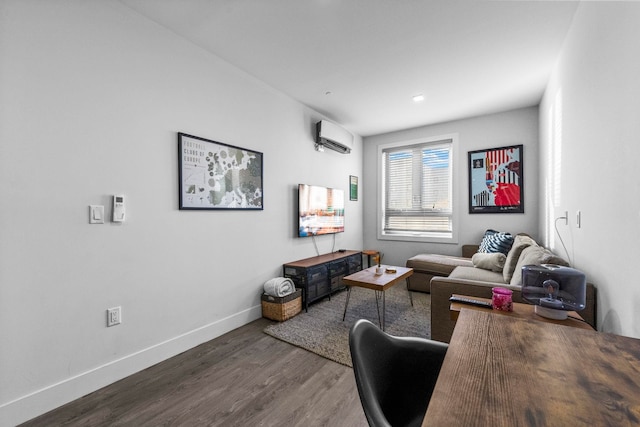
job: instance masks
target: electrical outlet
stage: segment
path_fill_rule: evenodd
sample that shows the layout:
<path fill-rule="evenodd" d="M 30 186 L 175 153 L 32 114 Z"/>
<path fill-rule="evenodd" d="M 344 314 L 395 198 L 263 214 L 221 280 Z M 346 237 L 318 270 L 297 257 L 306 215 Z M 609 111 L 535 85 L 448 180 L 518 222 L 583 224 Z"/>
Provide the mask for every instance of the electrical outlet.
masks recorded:
<path fill-rule="evenodd" d="M 107 327 L 115 326 L 116 325 L 120 324 L 122 320 L 121 315 L 121 307 L 115 307 L 113 308 L 107 309 Z"/>

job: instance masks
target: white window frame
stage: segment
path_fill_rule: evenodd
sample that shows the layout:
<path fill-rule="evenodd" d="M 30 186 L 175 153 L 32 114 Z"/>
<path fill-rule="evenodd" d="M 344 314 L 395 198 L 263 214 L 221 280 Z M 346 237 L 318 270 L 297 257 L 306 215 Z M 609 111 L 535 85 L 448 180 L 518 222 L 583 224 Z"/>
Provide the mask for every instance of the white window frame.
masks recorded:
<path fill-rule="evenodd" d="M 377 172 L 378 176 L 377 189 L 377 236 L 379 240 L 410 241 L 416 242 L 439 243 L 458 243 L 458 232 L 459 224 L 458 219 L 459 207 L 457 201 L 457 175 L 460 175 L 456 168 L 459 164 L 457 156 L 458 138 L 458 134 L 447 134 L 438 136 L 428 137 L 412 140 L 399 141 L 380 145 L 377 148 Z M 385 199 L 385 178 L 383 173 L 384 151 L 391 149 L 405 146 L 434 144 L 437 145 L 447 140 L 451 140 L 451 209 L 452 207 L 451 224 L 452 230 L 449 232 L 425 232 L 385 233 L 384 229 Z"/>

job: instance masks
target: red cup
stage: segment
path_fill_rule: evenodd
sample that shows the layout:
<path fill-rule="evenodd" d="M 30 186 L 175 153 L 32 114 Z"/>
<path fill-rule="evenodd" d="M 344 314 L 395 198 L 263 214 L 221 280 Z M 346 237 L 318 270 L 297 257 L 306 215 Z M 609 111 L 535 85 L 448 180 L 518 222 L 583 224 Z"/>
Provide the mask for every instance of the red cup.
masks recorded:
<path fill-rule="evenodd" d="M 513 311 L 512 294 L 512 290 L 505 288 L 500 287 L 492 288 L 492 305 L 493 309 L 503 311 L 509 312 Z"/>

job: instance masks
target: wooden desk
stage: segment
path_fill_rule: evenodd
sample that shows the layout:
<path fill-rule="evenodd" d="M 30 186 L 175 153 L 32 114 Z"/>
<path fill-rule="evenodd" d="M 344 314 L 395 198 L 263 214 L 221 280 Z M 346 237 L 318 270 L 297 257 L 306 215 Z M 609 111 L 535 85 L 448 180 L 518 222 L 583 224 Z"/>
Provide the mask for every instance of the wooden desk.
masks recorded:
<path fill-rule="evenodd" d="M 467 309 L 462 308 L 438 380 L 422 425 L 427 426 L 583 426 L 637 426 L 640 422 L 640 340 L 626 337 Z"/>
<path fill-rule="evenodd" d="M 583 320 L 581 316 L 577 312 L 573 311 L 568 312 L 569 319 L 563 320 L 558 320 L 546 318 L 538 315 L 534 312 L 534 305 L 513 302 L 513 312 L 507 312 L 465 304 L 453 301 L 450 305 L 450 316 L 451 320 L 457 320 L 461 309 L 466 308 L 514 317 L 534 320 L 543 322 L 559 324 L 559 325 L 570 326 L 590 330 L 594 330 L 591 326 Z M 454 294 L 455 296 L 491 302 L 491 299 L 467 296 Z"/>
<path fill-rule="evenodd" d="M 344 277 L 343 282 L 348 288 L 343 315 L 343 322 L 345 318 L 352 286 L 360 287 L 375 290 L 376 304 L 378 305 L 379 299 L 382 299 L 382 317 L 380 320 L 380 311 L 378 307 L 378 315 L 381 330 L 385 330 L 385 291 L 396 284 L 400 281 L 407 278 L 413 274 L 413 269 L 404 267 L 388 266 L 383 265 L 384 273 L 377 275 L 375 274 L 376 266 L 365 269 Z M 409 290 L 409 296 L 412 307 L 413 304 L 411 292 Z M 394 269 L 395 273 L 388 273 L 386 269 Z"/>

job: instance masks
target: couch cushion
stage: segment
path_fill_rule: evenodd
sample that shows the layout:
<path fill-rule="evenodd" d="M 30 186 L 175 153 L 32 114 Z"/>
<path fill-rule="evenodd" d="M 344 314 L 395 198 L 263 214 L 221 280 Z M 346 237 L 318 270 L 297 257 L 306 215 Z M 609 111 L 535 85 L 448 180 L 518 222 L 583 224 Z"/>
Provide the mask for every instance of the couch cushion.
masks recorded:
<path fill-rule="evenodd" d="M 515 238 L 509 233 L 500 232 L 490 229 L 485 231 L 485 234 L 480 244 L 478 252 L 483 253 L 494 253 L 498 252 L 508 254 Z"/>
<path fill-rule="evenodd" d="M 537 243 L 529 236 L 523 234 L 519 234 L 515 236 L 513 244 L 506 258 L 505 264 L 503 270 L 503 274 L 505 283 L 510 283 L 517 264 L 523 250 L 529 246 L 537 246 Z"/>
<path fill-rule="evenodd" d="M 472 262 L 475 267 L 484 269 L 496 272 L 502 272 L 505 264 L 506 256 L 502 253 L 477 253 L 472 256 Z"/>
<path fill-rule="evenodd" d="M 459 266 L 454 269 L 448 277 L 450 278 L 472 280 L 486 282 L 495 282 L 496 285 L 501 284 L 501 285 L 505 284 L 502 273 L 487 270 L 473 267 Z"/>
<path fill-rule="evenodd" d="M 554 264 L 564 266 L 569 266 L 568 262 L 553 253 L 547 249 L 537 245 L 535 246 L 529 246 L 524 249 L 519 259 L 510 282 L 511 285 L 522 285 L 522 267 L 526 265 Z"/>
<path fill-rule="evenodd" d="M 451 271 L 458 266 L 473 266 L 471 259 L 446 255 L 434 254 L 420 254 L 411 258 L 406 261 L 406 266 L 415 269 L 413 270 L 432 273 L 436 273 L 443 276 L 448 276 Z"/>

